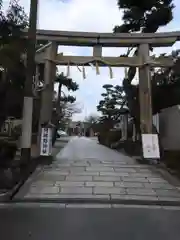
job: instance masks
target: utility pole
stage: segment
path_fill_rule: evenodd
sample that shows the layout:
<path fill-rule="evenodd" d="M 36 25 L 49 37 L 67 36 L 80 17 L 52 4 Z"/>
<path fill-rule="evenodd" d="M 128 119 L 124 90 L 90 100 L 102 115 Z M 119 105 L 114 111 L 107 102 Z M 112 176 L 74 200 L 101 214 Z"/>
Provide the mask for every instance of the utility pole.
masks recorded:
<path fill-rule="evenodd" d="M 32 128 L 32 124 L 33 102 L 33 94 L 32 89 L 33 77 L 35 76 L 36 66 L 35 62 L 36 44 L 37 16 L 38 4 L 38 0 L 31 0 L 30 7 L 29 23 L 28 36 L 27 58 L 26 73 L 26 78 L 24 92 L 23 114 L 22 124 L 22 128 L 21 149 L 21 162 L 26 165 L 30 160 L 31 156 L 31 150 Z"/>

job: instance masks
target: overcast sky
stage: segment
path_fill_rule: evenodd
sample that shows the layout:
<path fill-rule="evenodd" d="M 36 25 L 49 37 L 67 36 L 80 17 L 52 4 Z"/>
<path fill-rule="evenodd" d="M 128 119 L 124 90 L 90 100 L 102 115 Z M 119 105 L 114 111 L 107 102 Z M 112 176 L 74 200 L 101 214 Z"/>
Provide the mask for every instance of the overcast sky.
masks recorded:
<path fill-rule="evenodd" d="M 122 15 L 117 6 L 117 0 L 93 0 L 89 1 L 85 0 L 39 0 L 38 28 L 50 30 L 65 30 L 78 31 L 101 32 L 112 32 L 113 27 L 122 23 L 121 19 Z M 101 98 L 102 89 L 102 85 L 109 83 L 114 85 L 121 84 L 124 73 L 123 68 L 114 68 L 113 71 L 114 78 L 110 80 L 108 68 L 100 68 L 100 76 L 96 76 L 95 71 L 90 67 L 86 67 L 86 75 L 87 77 L 84 81 L 81 74 L 76 67 L 71 67 L 71 77 L 79 84 L 80 88 L 78 92 L 74 94 L 83 109 L 81 114 L 75 116 L 75 120 L 83 119 L 87 114 L 96 113 L 96 106 Z M 160 31 L 167 31 L 180 30 L 179 25 L 180 27 L 180 0 L 173 0 L 176 7 L 174 10 L 174 20 L 167 26 L 165 28 L 161 28 Z M 66 55 L 92 55 L 92 49 L 83 47 L 60 47 L 59 51 L 63 52 Z M 118 56 L 123 53 L 126 49 L 112 48 L 103 48 L 103 56 Z M 30 0 L 20 0 L 21 5 L 23 5 L 27 14 L 29 11 Z M 168 49 L 160 48 L 162 49 L 155 50 L 156 53 L 165 52 L 170 52 L 172 48 Z M 66 67 L 60 67 L 59 71 L 63 71 L 66 73 Z M 180 44 L 176 43 L 173 47 L 173 49 L 177 48 Z"/>

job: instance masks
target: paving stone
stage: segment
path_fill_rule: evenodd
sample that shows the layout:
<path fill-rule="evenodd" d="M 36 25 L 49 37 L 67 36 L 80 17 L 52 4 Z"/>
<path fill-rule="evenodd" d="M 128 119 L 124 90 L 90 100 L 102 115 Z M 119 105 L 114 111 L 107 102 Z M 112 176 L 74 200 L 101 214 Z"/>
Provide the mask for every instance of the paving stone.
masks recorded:
<path fill-rule="evenodd" d="M 52 173 L 51 171 L 47 172 L 42 175 L 45 177 L 51 177 L 49 176 L 53 177 L 60 176 L 64 176 L 69 175 L 69 171 L 57 171 Z"/>
<path fill-rule="evenodd" d="M 111 208 L 111 204 L 68 204 L 67 203 L 66 208 Z"/>
<path fill-rule="evenodd" d="M 123 168 L 124 167 L 124 163 L 123 165 L 121 164 L 112 164 L 114 163 L 105 164 L 101 163 L 103 164 L 91 164 L 91 167 L 95 168 L 98 167 L 96 168 L 101 168 L 103 165 L 103 167 L 116 168 L 116 167 L 119 168 Z"/>
<path fill-rule="evenodd" d="M 65 163 L 71 164 L 75 162 L 74 160 L 70 160 L 70 159 L 63 160 L 61 159 L 60 163 L 57 159 L 56 162 L 56 163 L 63 164 L 67 164 Z"/>
<path fill-rule="evenodd" d="M 58 195 L 60 199 L 69 199 L 67 198 L 74 199 L 101 199 L 110 200 L 110 195 L 106 194 L 97 195 L 96 193 L 96 195 L 92 194 L 64 194 L 60 193 L 62 194 Z"/>
<path fill-rule="evenodd" d="M 112 204 L 112 206 L 111 204 L 112 208 L 129 208 L 127 209 L 132 208 L 136 208 L 143 209 L 141 208 L 152 209 L 162 209 L 162 206 L 157 206 L 153 205 L 155 206 L 151 205 L 138 205 L 130 204 L 132 205 L 126 204 L 128 205 L 122 204 Z"/>
<path fill-rule="evenodd" d="M 66 180 L 69 181 L 73 181 L 77 182 L 81 181 L 85 182 L 83 181 L 92 181 L 92 176 L 78 176 L 70 175 L 66 177 Z"/>
<path fill-rule="evenodd" d="M 146 169 L 148 168 L 143 166 L 145 165 L 135 164 L 128 164 L 125 166 L 123 167 L 130 168 L 142 169 Z"/>
<path fill-rule="evenodd" d="M 51 198 L 55 199 L 59 198 L 60 195 L 58 194 L 44 194 L 38 193 L 34 194 L 36 193 L 31 194 L 33 193 L 29 193 L 25 195 L 24 198 L 33 199 L 53 199 Z"/>
<path fill-rule="evenodd" d="M 147 177 L 151 177 L 152 178 L 157 176 L 152 173 L 130 173 L 130 177 L 141 177 L 139 178 Z"/>
<path fill-rule="evenodd" d="M 164 190 L 156 189 L 156 191 L 157 195 L 161 197 L 161 196 L 168 197 L 179 197 L 180 199 L 180 192 L 176 190 Z"/>
<path fill-rule="evenodd" d="M 115 176 L 117 177 L 120 176 L 118 177 L 123 176 L 129 176 L 129 174 L 128 173 L 118 172 L 100 172 L 100 176 Z"/>
<path fill-rule="evenodd" d="M 110 195 L 101 195 L 85 194 L 61 194 L 63 193 L 59 194 L 31 194 L 29 193 L 25 195 L 24 198 L 35 199 L 77 199 L 75 200 L 80 199 L 97 199 L 110 200 Z"/>
<path fill-rule="evenodd" d="M 127 199 L 127 195 L 123 194 L 110 194 L 110 199 L 114 200 L 118 199 L 116 200 L 126 200 Z"/>
<path fill-rule="evenodd" d="M 29 201 L 28 205 L 25 201 L 24 203 L 20 202 L 19 203 L 7 204 L 0 205 L 0 207 L 6 206 L 7 207 L 8 205 L 8 208 L 32 208 L 30 207 L 35 208 L 57 208 L 55 209 L 60 208 L 65 208 L 66 206 L 66 204 L 60 203 L 46 203 L 32 202 L 30 203 Z"/>
<path fill-rule="evenodd" d="M 101 161 L 96 159 L 97 160 L 88 160 L 86 161 L 90 164 L 94 164 L 92 163 L 97 164 L 101 164 L 102 162 Z"/>
<path fill-rule="evenodd" d="M 88 159 L 84 160 L 85 159 L 82 160 L 78 159 L 80 160 L 77 159 L 70 162 L 77 163 L 88 163 Z M 68 161 L 69 161 L 69 160 L 68 159 Z"/>
<path fill-rule="evenodd" d="M 136 173 L 137 172 L 136 169 L 130 168 L 115 168 L 115 172 L 123 172 L 132 173 Z"/>
<path fill-rule="evenodd" d="M 44 175 L 40 177 L 37 178 L 36 181 L 61 181 L 66 179 L 64 178 L 68 175 L 61 176 L 63 175 L 52 175 L 48 174 L 50 175 L 45 175 L 44 177 Z"/>
<path fill-rule="evenodd" d="M 70 176 L 99 176 L 99 172 L 90 172 L 85 171 L 81 172 L 76 172 L 70 173 L 69 177 Z"/>
<path fill-rule="evenodd" d="M 117 186 L 121 187 L 128 188 L 144 188 L 144 185 L 142 183 L 134 182 L 135 183 L 131 182 L 115 182 L 115 186 L 119 187 Z"/>
<path fill-rule="evenodd" d="M 51 168 L 56 168 L 54 169 L 58 168 L 67 167 L 71 166 L 71 163 L 61 163 L 57 164 L 59 163 L 55 163 L 51 165 Z"/>
<path fill-rule="evenodd" d="M 158 200 L 161 201 L 174 202 L 179 202 L 180 204 L 180 196 L 179 198 L 175 197 L 170 197 L 162 196 L 158 196 Z"/>
<path fill-rule="evenodd" d="M 98 186 L 97 187 L 99 186 L 102 187 L 113 187 L 114 183 L 113 185 L 113 182 L 102 182 L 98 181 L 100 182 L 96 181 L 98 182 L 92 181 L 94 182 L 87 182 L 86 181 L 85 186 L 94 187 Z"/>
<path fill-rule="evenodd" d="M 108 164 L 112 164 L 115 165 L 113 164 L 118 165 L 125 165 L 126 167 L 127 163 L 124 161 L 103 161 L 101 162 L 104 166 L 105 163 L 105 165 Z"/>
<path fill-rule="evenodd" d="M 72 181 L 74 182 L 68 181 L 57 181 L 55 184 L 55 186 L 58 186 L 65 187 L 63 186 L 68 187 L 73 187 L 74 186 L 81 187 L 85 186 L 85 183 L 83 182 L 76 182 Z"/>
<path fill-rule="evenodd" d="M 148 181 L 152 183 L 168 183 L 165 179 L 158 177 L 159 178 L 155 177 L 157 178 L 148 177 Z"/>
<path fill-rule="evenodd" d="M 46 174 L 57 175 L 63 175 L 61 174 L 65 175 L 62 173 L 66 173 L 64 174 L 69 173 L 69 168 L 65 167 L 67 168 L 60 168 L 53 170 L 55 169 L 45 170 L 44 172 L 45 176 Z"/>
<path fill-rule="evenodd" d="M 125 194 L 125 190 L 123 188 L 111 187 L 95 187 L 93 191 L 94 194 Z"/>
<path fill-rule="evenodd" d="M 71 173 L 76 172 L 81 172 L 85 171 L 85 167 L 70 167 L 69 170 Z"/>
<path fill-rule="evenodd" d="M 103 167 L 103 166 L 99 168 L 93 167 L 86 167 L 86 171 L 91 171 L 94 172 L 92 171 L 105 172 L 114 172 L 114 169 L 109 167 Z"/>
<path fill-rule="evenodd" d="M 55 185 L 55 181 L 49 181 L 43 180 L 45 181 L 36 181 L 32 182 L 31 186 L 51 186 Z"/>
<path fill-rule="evenodd" d="M 82 162 L 78 163 L 80 162 L 74 162 L 76 163 L 72 163 L 71 166 L 76 166 L 83 167 L 87 167 L 91 165 L 87 162 Z"/>
<path fill-rule="evenodd" d="M 43 207 L 41 208 L 57 208 L 55 209 L 60 208 L 65 208 L 66 206 L 66 204 L 64 203 L 42 203 L 38 204 L 40 203 L 34 203 L 37 204 L 37 208 L 41 207 L 39 208 Z"/>
<path fill-rule="evenodd" d="M 175 187 L 169 184 L 165 183 L 144 183 L 145 188 L 160 189 L 168 190 L 175 189 Z"/>
<path fill-rule="evenodd" d="M 127 182 L 137 182 L 148 183 L 148 179 L 144 177 L 141 178 L 137 177 L 132 177 L 134 178 L 130 177 L 122 177 L 122 181 Z"/>
<path fill-rule="evenodd" d="M 148 195 L 146 196 L 151 195 L 156 195 L 156 192 L 154 190 L 150 189 L 145 189 L 135 188 L 137 189 L 133 188 L 130 188 L 126 190 L 128 194 L 134 195 L 138 195 L 136 196 L 141 195 Z"/>
<path fill-rule="evenodd" d="M 139 168 L 137 171 L 141 173 L 148 173 L 152 174 L 152 171 L 149 169 L 143 169 Z"/>
<path fill-rule="evenodd" d="M 43 194 L 55 194 L 59 192 L 59 188 L 55 186 L 51 187 L 40 187 L 42 188 L 38 187 L 31 187 L 30 189 L 30 193 L 33 193 L 38 194 L 36 193 Z"/>
<path fill-rule="evenodd" d="M 55 171 L 49 170 L 48 172 L 47 170 L 43 172 L 46 174 L 58 175 L 60 174 L 62 175 L 65 171 L 65 173 L 69 173 L 71 171 L 78 172 L 85 171 L 85 167 L 76 167 L 70 166 L 68 167 L 58 168 L 57 167 Z"/>
<path fill-rule="evenodd" d="M 116 180 L 116 182 L 120 181 L 120 177 L 113 176 L 115 177 L 111 176 L 94 176 L 93 179 L 93 181 L 100 181 L 111 182 L 115 182 Z"/>
<path fill-rule="evenodd" d="M 137 200 L 152 201 L 158 201 L 158 198 L 156 196 L 152 196 L 138 195 L 140 196 L 136 195 L 117 195 L 111 194 L 113 195 L 110 195 L 112 200 Z"/>
<path fill-rule="evenodd" d="M 92 188 L 90 187 L 64 187 L 62 188 L 61 189 L 61 193 L 66 194 L 92 194 Z"/>

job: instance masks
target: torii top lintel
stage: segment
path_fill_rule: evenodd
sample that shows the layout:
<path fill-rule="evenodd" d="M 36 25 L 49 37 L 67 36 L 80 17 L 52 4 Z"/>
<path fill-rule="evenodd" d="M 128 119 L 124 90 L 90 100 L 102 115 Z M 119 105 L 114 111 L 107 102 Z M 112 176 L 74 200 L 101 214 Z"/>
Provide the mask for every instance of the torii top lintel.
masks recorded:
<path fill-rule="evenodd" d="M 168 46 L 172 46 L 176 41 L 180 40 L 180 31 L 169 32 L 157 33 L 107 33 L 85 32 L 62 31 L 46 30 L 42 30 L 38 29 L 37 32 L 37 40 L 53 42 L 51 41 L 56 41 L 59 45 L 74 46 L 94 46 L 98 45 L 104 47 L 132 47 L 136 46 L 140 44 L 147 43 L 153 47 Z M 27 33 L 27 30 L 24 32 Z"/>

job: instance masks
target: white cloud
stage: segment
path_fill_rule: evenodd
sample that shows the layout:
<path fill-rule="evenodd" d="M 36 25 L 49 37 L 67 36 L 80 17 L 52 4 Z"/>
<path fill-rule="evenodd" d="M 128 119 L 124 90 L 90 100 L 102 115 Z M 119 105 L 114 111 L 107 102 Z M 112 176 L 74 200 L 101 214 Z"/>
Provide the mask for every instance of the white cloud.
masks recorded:
<path fill-rule="evenodd" d="M 111 32 L 114 26 L 122 24 L 121 17 L 121 13 L 117 6 L 117 0 L 93 0 L 89 1 L 83 0 L 68 0 L 64 1 L 58 0 L 39 0 L 39 10 L 38 25 L 41 29 L 64 30 L 78 31 Z M 71 67 L 71 77 L 80 84 L 80 90 L 75 94 L 78 102 L 82 102 L 84 107 L 83 113 L 75 117 L 78 118 L 83 118 L 85 114 L 88 114 L 96 111 L 96 106 L 100 98 L 100 95 L 102 91 L 102 85 L 108 83 L 117 84 L 121 84 L 121 79 L 123 78 L 124 72 L 122 68 L 117 69 L 113 69 L 114 79 L 110 80 L 109 77 L 108 68 L 101 68 L 101 75 L 96 77 L 95 71 L 90 67 L 86 69 L 87 79 L 83 80 L 82 75 L 75 67 Z M 89 55 L 91 54 L 90 50 L 86 48 L 64 47 L 60 47 L 59 51 L 63 51 L 66 54 L 78 55 L 82 54 Z M 174 21 L 165 28 L 160 29 L 162 30 L 178 30 L 178 25 L 180 5 L 178 0 L 174 1 L 176 7 L 174 14 Z M 107 48 L 103 50 L 103 56 L 117 56 L 123 51 L 116 48 Z M 25 8 L 26 12 L 29 10 L 30 0 L 19 0 Z M 61 66 L 60 71 L 66 72 L 66 68 Z M 163 47 L 162 49 L 155 51 L 160 53 L 165 51 Z M 176 43 L 176 47 L 180 46 Z M 170 52 L 171 49 L 166 50 Z"/>

